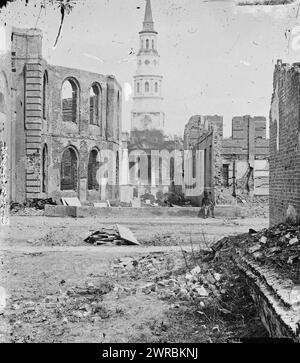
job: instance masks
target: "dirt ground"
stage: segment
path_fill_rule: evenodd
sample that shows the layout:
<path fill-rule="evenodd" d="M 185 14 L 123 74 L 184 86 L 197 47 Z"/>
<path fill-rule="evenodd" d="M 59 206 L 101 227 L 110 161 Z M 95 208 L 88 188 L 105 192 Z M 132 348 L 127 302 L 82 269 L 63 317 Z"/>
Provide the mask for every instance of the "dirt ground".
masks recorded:
<path fill-rule="evenodd" d="M 209 342 L 233 340 L 249 331 L 243 319 L 235 321 L 234 330 L 232 324 L 223 326 L 212 318 L 206 318 L 195 303 L 178 297 L 168 287 L 177 275 L 185 274 L 189 270 L 184 257 L 186 251 L 207 249 L 209 245 L 226 236 L 246 233 L 250 227 L 257 230 L 267 227 L 268 219 L 249 219 L 237 220 L 176 218 L 164 220 L 158 218 L 150 221 L 146 219 L 123 219 L 102 221 L 95 219 L 61 219 L 36 216 L 37 217 L 11 217 L 10 226 L 1 229 L 0 270 L 0 284 L 6 291 L 6 307 L 0 317 L 0 341 L 15 342 L 197 342 Z M 130 228 L 141 243 L 141 246 L 97 247 L 87 245 L 83 241 L 91 232 L 114 223 L 120 223 Z M 257 322 L 258 331 L 253 334 L 261 334 L 261 325 Z"/>

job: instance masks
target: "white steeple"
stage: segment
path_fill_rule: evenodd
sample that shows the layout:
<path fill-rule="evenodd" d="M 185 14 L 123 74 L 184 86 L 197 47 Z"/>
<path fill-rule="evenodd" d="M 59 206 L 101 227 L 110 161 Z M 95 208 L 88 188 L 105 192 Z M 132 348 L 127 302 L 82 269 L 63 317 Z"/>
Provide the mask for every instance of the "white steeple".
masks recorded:
<path fill-rule="evenodd" d="M 151 4 L 151 0 L 146 0 L 146 5 L 143 26 L 143 30 L 139 32 L 140 44 L 139 51 L 137 55 L 137 69 L 136 74 L 134 77 L 134 88 L 133 107 L 131 119 L 131 130 L 137 129 L 139 130 L 148 129 L 164 129 L 164 113 L 162 107 L 162 103 L 163 99 L 162 94 L 162 77 L 159 70 L 159 61 L 160 57 L 157 50 L 157 33 L 154 29 L 154 25 Z"/>

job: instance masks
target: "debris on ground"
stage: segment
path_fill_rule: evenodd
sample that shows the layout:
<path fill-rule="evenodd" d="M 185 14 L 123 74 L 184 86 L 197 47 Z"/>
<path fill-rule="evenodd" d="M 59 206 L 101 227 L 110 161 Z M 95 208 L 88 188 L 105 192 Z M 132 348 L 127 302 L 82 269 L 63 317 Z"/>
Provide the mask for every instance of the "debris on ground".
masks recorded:
<path fill-rule="evenodd" d="M 284 277 L 291 279 L 294 283 L 299 284 L 300 282 L 300 226 L 295 226 L 283 224 L 278 225 L 261 231 L 252 235 L 252 242 L 256 247 L 254 252 L 253 247 L 244 252 L 251 258 L 255 259 L 258 264 L 271 267 L 280 273 Z"/>
<path fill-rule="evenodd" d="M 241 254 L 247 255 L 247 258 L 253 259 L 260 265 L 272 268 L 284 278 L 291 279 L 294 283 L 299 284 L 300 282 L 300 226 L 285 224 L 281 223 L 279 225 L 264 229 L 258 232 L 254 230 L 250 229 L 248 234 L 242 234 L 235 237 L 226 237 L 211 247 L 217 252 L 223 248 L 231 253 L 238 249 Z"/>
<path fill-rule="evenodd" d="M 222 188 L 220 192 L 216 198 L 216 204 L 219 205 L 225 204 L 236 205 L 241 209 L 243 216 L 248 217 L 263 217 L 265 218 L 269 216 L 269 196 L 263 196 L 251 195 L 241 190 L 237 190 L 237 197 L 232 196 L 232 192 L 231 188 Z"/>
<path fill-rule="evenodd" d="M 83 241 L 96 246 L 99 245 L 118 245 L 116 246 L 125 245 L 139 245 L 139 243 L 129 228 L 117 224 L 114 229 L 104 228 L 100 230 L 95 232 Z"/>
<path fill-rule="evenodd" d="M 10 311 L 5 314 L 9 319 L 11 326 L 12 333 L 11 339 L 15 342 L 35 342 L 41 338 L 34 335 L 35 331 L 31 336 L 25 333 L 27 324 L 35 325 L 42 324 L 47 327 L 47 331 L 53 341 L 57 341 L 61 337 L 70 329 L 70 324 L 93 322 L 100 320 L 108 319 L 112 314 L 109 307 L 103 301 L 103 297 L 111 291 L 114 287 L 108 280 L 100 280 L 94 283 L 88 282 L 84 285 L 79 286 L 75 285 L 68 288 L 62 289 L 56 295 L 48 295 L 41 299 L 35 300 L 14 299 L 11 305 Z"/>
<path fill-rule="evenodd" d="M 197 326 L 196 342 L 228 342 L 239 341 L 244 338 L 251 337 L 266 337 L 267 333 L 259 319 L 258 315 L 248 289 L 238 270 L 225 249 L 225 253 L 219 251 L 218 255 L 213 257 L 207 262 L 208 251 L 199 251 L 176 256 L 165 253 L 150 254 L 136 258 L 128 257 L 117 259 L 113 266 L 118 277 L 127 274 L 135 281 L 146 278 L 148 282 L 132 289 L 123 289 L 119 286 L 117 290 L 128 295 L 139 292 L 148 296 L 154 295 L 170 304 L 169 319 L 176 325 L 178 321 L 188 320 L 191 326 Z M 170 332 L 166 341 L 175 341 Z"/>
<path fill-rule="evenodd" d="M 10 214 L 12 215 L 27 216 L 25 215 L 36 216 L 42 216 L 44 213 L 45 205 L 49 204 L 52 205 L 57 205 L 57 203 L 51 198 L 47 198 L 49 199 L 37 199 L 27 200 L 26 202 L 22 203 L 12 202 L 10 205 Z"/>
<path fill-rule="evenodd" d="M 148 192 L 141 196 L 141 201 L 144 207 L 171 207 L 173 206 L 176 207 L 189 207 L 193 206 L 191 202 L 185 198 L 184 194 L 177 191 L 167 192 L 169 193 L 163 193 L 162 191 L 158 191 L 155 196 L 152 194 Z"/>

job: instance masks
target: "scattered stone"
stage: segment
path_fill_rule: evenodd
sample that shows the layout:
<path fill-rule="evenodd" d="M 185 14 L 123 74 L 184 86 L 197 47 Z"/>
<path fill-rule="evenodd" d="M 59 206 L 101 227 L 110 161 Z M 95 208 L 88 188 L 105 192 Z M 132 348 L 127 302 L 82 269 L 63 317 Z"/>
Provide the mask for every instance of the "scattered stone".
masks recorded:
<path fill-rule="evenodd" d="M 298 243 L 299 241 L 297 237 L 294 238 L 293 238 L 289 241 L 289 245 L 293 245 Z"/>
<path fill-rule="evenodd" d="M 271 254 L 280 252 L 282 249 L 281 247 L 277 246 L 275 247 L 274 247 L 270 249 L 269 250 L 269 251 Z"/>
<path fill-rule="evenodd" d="M 218 273 L 214 273 L 214 276 L 215 280 L 219 282 L 221 280 L 222 276 L 222 275 Z"/>
<path fill-rule="evenodd" d="M 298 262 L 299 258 L 299 255 L 294 255 L 289 257 L 287 262 L 289 263 L 287 264 L 293 264 L 294 262 Z"/>
<path fill-rule="evenodd" d="M 199 296 L 204 297 L 208 297 L 209 295 L 209 291 L 202 286 L 203 287 L 201 287 L 196 290 L 199 295 Z"/>
<path fill-rule="evenodd" d="M 259 252 L 257 252 L 253 253 L 253 255 L 254 259 L 258 260 L 262 260 L 264 257 L 263 253 Z"/>
<path fill-rule="evenodd" d="M 259 244 L 255 244 L 255 245 L 251 247 L 248 249 L 249 253 L 253 254 L 255 252 L 259 251 L 261 249 L 261 245 Z"/>
<path fill-rule="evenodd" d="M 259 241 L 260 243 L 265 244 L 266 244 L 268 240 L 267 237 L 263 236 L 262 236 Z"/>

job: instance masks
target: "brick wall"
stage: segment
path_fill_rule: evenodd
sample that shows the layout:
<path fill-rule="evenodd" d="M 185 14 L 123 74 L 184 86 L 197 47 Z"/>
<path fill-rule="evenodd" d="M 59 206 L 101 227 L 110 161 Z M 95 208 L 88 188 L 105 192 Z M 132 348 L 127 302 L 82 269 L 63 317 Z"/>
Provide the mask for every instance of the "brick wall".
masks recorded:
<path fill-rule="evenodd" d="M 228 185 L 232 188 L 233 176 L 233 160 L 236 159 L 236 175 L 237 187 L 242 191 L 253 191 L 257 194 L 262 195 L 268 195 L 269 175 L 268 167 L 269 145 L 269 141 L 266 137 L 266 121 L 265 117 L 254 117 L 248 116 L 234 117 L 232 121 L 232 137 L 227 139 L 223 139 L 223 118 L 220 116 L 193 116 L 189 121 L 185 128 L 184 139 L 184 146 L 185 150 L 203 150 L 205 154 L 204 157 L 204 189 L 212 191 L 216 199 L 222 194 L 225 187 L 223 165 L 228 167 Z"/>
<path fill-rule="evenodd" d="M 285 220 L 287 210 L 289 205 L 293 206 L 300 216 L 300 117 L 299 113 L 300 107 L 300 64 L 296 63 L 291 66 L 278 61 L 275 67 L 273 83 L 273 91 L 270 115 L 270 224 L 273 225 Z"/>

